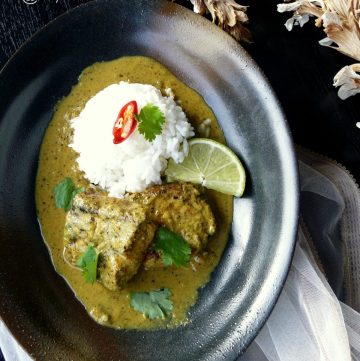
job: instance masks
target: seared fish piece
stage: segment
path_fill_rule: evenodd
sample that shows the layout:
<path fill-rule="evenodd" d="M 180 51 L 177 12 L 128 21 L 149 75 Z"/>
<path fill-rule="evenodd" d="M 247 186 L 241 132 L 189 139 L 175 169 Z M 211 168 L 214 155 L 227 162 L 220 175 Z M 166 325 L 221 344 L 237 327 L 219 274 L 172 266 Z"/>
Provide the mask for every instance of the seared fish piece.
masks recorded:
<path fill-rule="evenodd" d="M 75 198 L 71 209 L 67 215 L 64 233 L 64 256 L 67 261 L 74 265 L 89 245 L 93 245 L 99 254 L 98 273 L 98 281 L 111 290 L 119 289 L 135 275 L 142 263 L 155 234 L 156 225 L 147 219 L 147 209 L 143 205 L 90 192 L 78 194 Z"/>
<path fill-rule="evenodd" d="M 148 219 L 161 226 L 163 226 L 180 235 L 186 240 L 195 252 L 199 251 L 205 247 L 207 243 L 209 235 L 213 235 L 216 229 L 216 225 L 214 216 L 210 207 L 200 192 L 201 188 L 189 183 L 171 183 L 162 185 L 154 186 L 142 192 L 129 194 L 125 198 L 126 200 L 140 204 L 147 207 Z"/>
<path fill-rule="evenodd" d="M 202 196 L 198 187 L 188 183 L 172 183 L 158 186 L 154 186 L 143 192 L 130 194 L 123 199 L 112 198 L 90 190 L 85 193 L 78 194 L 75 198 L 71 209 L 67 215 L 64 234 L 64 256 L 67 261 L 74 265 L 89 245 L 93 245 L 99 254 L 98 279 L 105 287 L 111 290 L 119 289 L 135 275 L 143 262 L 146 269 L 163 266 L 158 254 L 151 251 L 150 246 L 158 226 L 163 226 L 180 235 L 189 243 L 195 253 L 204 248 L 208 240 L 208 236 L 214 234 L 216 228 L 213 214 L 210 207 Z"/>

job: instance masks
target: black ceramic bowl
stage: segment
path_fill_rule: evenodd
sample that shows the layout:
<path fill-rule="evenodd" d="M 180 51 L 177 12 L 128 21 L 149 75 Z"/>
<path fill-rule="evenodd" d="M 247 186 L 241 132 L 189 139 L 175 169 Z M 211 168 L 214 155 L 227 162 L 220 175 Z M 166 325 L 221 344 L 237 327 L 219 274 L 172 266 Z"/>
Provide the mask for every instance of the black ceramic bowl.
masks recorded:
<path fill-rule="evenodd" d="M 243 351 L 260 329 L 275 303 L 285 279 L 292 256 L 298 218 L 298 186 L 296 161 L 287 125 L 273 92 L 257 66 L 237 43 L 214 25 L 189 11 L 169 2 L 161 0 L 150 1 L 98 0 L 84 5 L 57 19 L 37 34 L 17 52 L 0 73 L 0 315 L 19 342 L 38 360 L 208 360 L 232 360 Z M 169 68 L 182 80 L 201 94 L 214 111 L 225 134 L 229 146 L 240 156 L 246 168 L 248 180 L 244 198 L 235 199 L 233 224 L 227 247 L 220 262 L 209 283 L 200 291 L 198 303 L 189 311 L 191 321 L 188 325 L 169 330 L 145 331 L 120 331 L 98 325 L 87 314 L 63 279 L 55 272 L 40 233 L 34 202 L 34 187 L 40 145 L 57 101 L 68 94 L 83 69 L 94 62 L 135 54 L 151 56 Z"/>

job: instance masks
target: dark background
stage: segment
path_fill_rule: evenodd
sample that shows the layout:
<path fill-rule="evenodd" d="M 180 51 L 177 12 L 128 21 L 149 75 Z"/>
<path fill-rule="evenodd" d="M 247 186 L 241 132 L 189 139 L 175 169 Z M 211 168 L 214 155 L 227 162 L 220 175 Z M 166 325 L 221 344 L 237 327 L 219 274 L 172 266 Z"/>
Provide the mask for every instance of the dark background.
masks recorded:
<path fill-rule="evenodd" d="M 333 77 L 342 67 L 355 61 L 333 50 L 318 45 L 318 40 L 324 37 L 323 31 L 314 27 L 312 20 L 301 29 L 297 27 L 289 33 L 283 25 L 290 14 L 279 14 L 276 10 L 276 0 L 253 0 L 239 3 L 251 5 L 248 11 L 250 22 L 249 27 L 253 36 L 253 43 L 243 45 L 263 70 L 273 87 L 286 113 L 295 143 L 336 160 L 347 168 L 359 182 L 360 178 L 360 131 L 355 124 L 360 121 L 360 94 L 343 101 L 338 98 L 337 91 L 332 85 Z M 64 12 L 90 0 L 39 0 L 33 5 L 28 5 L 22 0 L 0 0 L 0 68 L 30 36 L 50 21 Z M 190 1 L 177 1 L 186 6 L 191 7 Z"/>

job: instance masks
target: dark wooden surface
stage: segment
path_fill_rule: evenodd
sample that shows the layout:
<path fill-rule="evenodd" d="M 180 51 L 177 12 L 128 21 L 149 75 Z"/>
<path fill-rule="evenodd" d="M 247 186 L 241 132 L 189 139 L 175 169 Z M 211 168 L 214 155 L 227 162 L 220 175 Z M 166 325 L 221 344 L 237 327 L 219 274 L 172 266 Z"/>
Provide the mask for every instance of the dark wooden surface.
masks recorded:
<path fill-rule="evenodd" d="M 343 65 L 351 64 L 352 60 L 332 50 L 319 46 L 317 41 L 323 37 L 322 31 L 314 27 L 312 23 L 306 24 L 304 28 L 295 28 L 292 32 L 288 32 L 283 25 L 289 15 L 276 13 L 276 1 L 272 0 L 265 1 L 253 0 L 249 9 L 250 26 L 253 36 L 253 43 L 244 46 L 262 68 L 272 85 L 285 111 L 295 142 L 302 146 L 332 158 L 341 163 L 360 181 L 360 130 L 355 125 L 360 119 L 360 95 L 341 102 L 332 85 L 332 78 Z M 31 0 L 0 0 L 0 68 L 30 36 L 50 21 L 70 9 L 91 0 L 39 0 L 33 5 L 28 5 L 24 2 Z M 188 0 L 180 1 L 183 5 L 190 6 Z"/>

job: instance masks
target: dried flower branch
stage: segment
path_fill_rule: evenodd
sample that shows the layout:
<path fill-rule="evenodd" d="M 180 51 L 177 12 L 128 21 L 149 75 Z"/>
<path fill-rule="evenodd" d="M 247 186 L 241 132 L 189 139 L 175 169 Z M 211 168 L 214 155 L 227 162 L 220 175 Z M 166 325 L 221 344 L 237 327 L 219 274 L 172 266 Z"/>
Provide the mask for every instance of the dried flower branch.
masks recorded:
<path fill-rule="evenodd" d="M 193 5 L 194 12 L 204 15 L 206 12 L 210 12 L 213 22 L 215 23 L 238 41 L 251 42 L 251 35 L 249 30 L 245 26 L 248 22 L 248 17 L 246 13 L 247 7 L 239 4 L 233 0 L 190 0 Z"/>
<path fill-rule="evenodd" d="M 327 37 L 319 41 L 320 45 L 326 46 L 334 49 L 356 60 L 360 61 L 360 0 L 298 0 L 288 3 L 278 4 L 278 12 L 294 11 L 293 15 L 285 24 L 286 28 L 290 31 L 294 25 L 302 26 L 309 21 L 310 17 L 316 17 L 315 26 L 322 27 Z M 340 87 L 338 94 L 341 99 L 345 99 L 350 96 L 360 93 L 360 81 L 359 68 L 360 64 L 353 64 L 342 69 L 334 76 L 334 86 Z"/>

